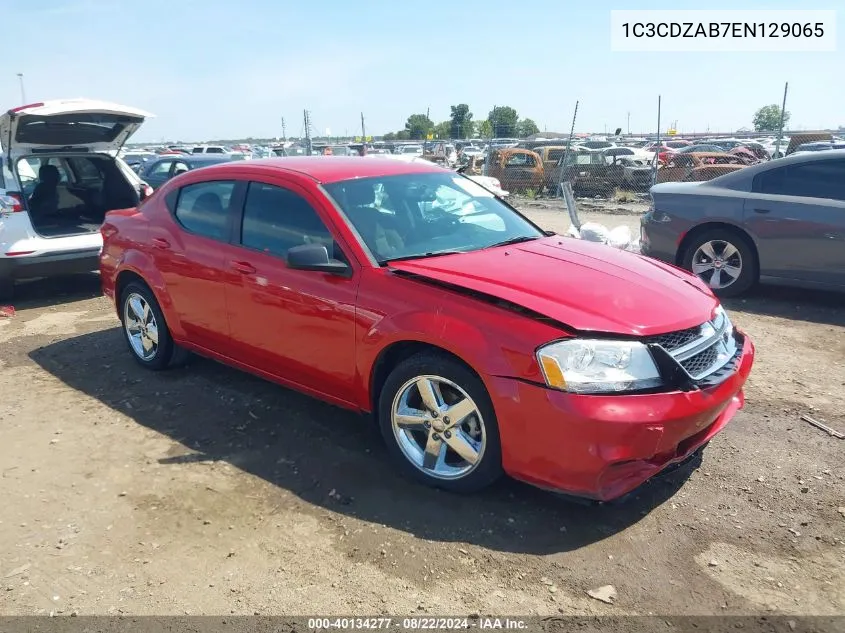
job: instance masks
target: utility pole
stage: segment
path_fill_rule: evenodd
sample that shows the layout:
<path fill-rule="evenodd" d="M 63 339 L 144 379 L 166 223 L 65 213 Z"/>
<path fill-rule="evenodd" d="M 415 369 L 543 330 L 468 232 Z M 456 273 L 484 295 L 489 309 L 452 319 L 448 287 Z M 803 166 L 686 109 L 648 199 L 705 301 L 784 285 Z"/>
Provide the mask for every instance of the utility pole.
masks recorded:
<path fill-rule="evenodd" d="M 17 77 L 19 78 L 21 97 L 21 105 L 25 105 L 27 103 L 26 99 L 24 83 L 24 73 L 17 73 Z"/>
<path fill-rule="evenodd" d="M 362 146 L 361 155 L 363 156 L 367 154 L 367 138 L 366 133 L 365 120 L 363 112 L 361 112 L 361 119 L 362 141 Z"/>
<path fill-rule="evenodd" d="M 627 135 L 630 136 L 630 112 L 631 111 L 627 112 Z"/>
<path fill-rule="evenodd" d="M 784 88 L 784 92 L 779 124 L 779 128 L 776 143 L 775 157 L 781 157 L 780 147 L 782 142 L 785 120 L 785 108 L 788 90 L 788 82 L 786 82 Z"/>
<path fill-rule="evenodd" d="M 311 126 L 310 114 L 307 109 L 303 111 L 304 119 L 304 128 L 306 143 L 306 155 L 311 156 L 312 154 Z"/>
<path fill-rule="evenodd" d="M 282 138 L 283 142 L 286 142 L 286 127 L 285 118 L 281 116 L 281 124 L 283 136 Z"/>

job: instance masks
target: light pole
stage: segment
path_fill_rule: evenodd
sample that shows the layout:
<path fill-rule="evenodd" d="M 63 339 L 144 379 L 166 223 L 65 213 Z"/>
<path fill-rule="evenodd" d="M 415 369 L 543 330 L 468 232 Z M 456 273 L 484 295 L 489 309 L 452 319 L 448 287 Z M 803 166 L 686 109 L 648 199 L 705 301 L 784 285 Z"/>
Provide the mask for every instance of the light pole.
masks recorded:
<path fill-rule="evenodd" d="M 24 82 L 24 73 L 17 73 L 17 77 L 19 78 L 21 97 L 21 105 L 26 105 L 26 100 Z"/>

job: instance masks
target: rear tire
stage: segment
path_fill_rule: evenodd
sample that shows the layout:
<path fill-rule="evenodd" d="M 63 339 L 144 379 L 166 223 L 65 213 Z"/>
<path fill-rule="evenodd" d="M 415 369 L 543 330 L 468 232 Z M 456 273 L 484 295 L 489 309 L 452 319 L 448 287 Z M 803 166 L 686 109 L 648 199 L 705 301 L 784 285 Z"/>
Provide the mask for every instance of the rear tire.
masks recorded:
<path fill-rule="evenodd" d="M 472 493 L 489 486 L 502 475 L 500 439 L 497 422 L 491 399 L 482 381 L 463 364 L 448 356 L 434 352 L 422 352 L 401 362 L 392 370 L 381 389 L 378 405 L 378 419 L 380 430 L 391 458 L 405 475 L 429 486 L 459 493 Z M 423 390 L 429 390 L 434 402 L 438 408 L 427 406 L 423 400 Z"/>
<path fill-rule="evenodd" d="M 737 231 L 724 228 L 715 228 L 703 232 L 693 238 L 684 251 L 682 263 L 683 268 L 696 274 L 719 298 L 728 298 L 740 296 L 754 286 L 758 278 L 758 263 L 755 251 L 748 238 Z M 715 283 L 711 283 L 714 274 L 718 274 Z"/>
<path fill-rule="evenodd" d="M 142 283 L 133 280 L 121 292 L 119 313 L 125 339 L 134 359 L 142 366 L 153 371 L 163 370 L 174 365 L 182 353 L 172 340 L 165 318 L 157 300 L 149 287 Z"/>

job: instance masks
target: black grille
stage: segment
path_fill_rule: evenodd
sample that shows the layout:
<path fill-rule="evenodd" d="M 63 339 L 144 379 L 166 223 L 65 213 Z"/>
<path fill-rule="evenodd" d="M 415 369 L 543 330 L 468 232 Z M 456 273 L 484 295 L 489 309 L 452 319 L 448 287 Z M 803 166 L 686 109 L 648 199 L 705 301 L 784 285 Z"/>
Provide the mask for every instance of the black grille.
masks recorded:
<path fill-rule="evenodd" d="M 719 353 L 718 346 L 714 345 L 686 360 L 680 363 L 688 373 L 694 377 L 705 372 L 710 367 L 717 362 Z"/>
<path fill-rule="evenodd" d="M 680 348 L 696 340 L 700 337 L 700 327 L 694 327 L 688 329 L 661 335 L 652 338 L 651 341 L 662 346 L 665 349 L 670 352 Z"/>
<path fill-rule="evenodd" d="M 738 367 L 740 358 L 743 350 L 743 340 L 740 336 L 736 336 L 737 348 L 734 354 L 728 362 L 723 367 L 700 380 L 697 384 L 704 388 L 714 386 L 720 384 L 736 371 Z"/>

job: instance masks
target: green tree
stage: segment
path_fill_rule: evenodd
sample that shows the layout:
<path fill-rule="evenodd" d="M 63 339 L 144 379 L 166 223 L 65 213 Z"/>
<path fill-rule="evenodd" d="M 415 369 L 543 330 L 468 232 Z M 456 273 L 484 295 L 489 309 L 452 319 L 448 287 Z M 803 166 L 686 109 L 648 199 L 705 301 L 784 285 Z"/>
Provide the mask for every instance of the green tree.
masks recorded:
<path fill-rule="evenodd" d="M 497 138 L 506 137 L 512 137 L 517 134 L 518 116 L 516 109 L 506 106 L 497 106 L 490 111 L 488 118 L 493 128 L 493 136 Z"/>
<path fill-rule="evenodd" d="M 393 141 L 397 139 L 397 135 L 393 132 L 389 132 L 389 133 L 384 134 L 382 138 L 383 141 Z"/>
<path fill-rule="evenodd" d="M 755 112 L 752 122 L 755 131 L 762 131 L 769 132 L 776 131 L 780 128 L 781 118 L 781 108 L 775 104 L 762 107 Z M 790 116 L 789 112 L 785 110 L 783 118 L 784 127 L 787 126 Z"/>
<path fill-rule="evenodd" d="M 539 133 L 539 128 L 535 122 L 529 118 L 519 120 L 517 127 L 517 136 L 520 138 L 524 138 Z"/>
<path fill-rule="evenodd" d="M 450 117 L 451 123 L 450 136 L 455 139 L 461 139 L 468 138 L 472 135 L 473 127 L 472 119 L 473 115 L 469 110 L 469 106 L 463 103 L 451 106 L 451 113 Z"/>
<path fill-rule="evenodd" d="M 424 139 L 427 134 L 431 132 L 434 126 L 433 122 L 424 114 L 413 114 L 408 117 L 405 128 L 409 135 L 409 138 L 415 140 Z"/>
<path fill-rule="evenodd" d="M 438 123 L 434 126 L 433 131 L 435 138 L 442 139 L 447 139 L 451 138 L 451 134 L 452 124 L 450 120 L 449 120 Z"/>
<path fill-rule="evenodd" d="M 493 135 L 493 127 L 491 123 L 488 119 L 486 119 L 478 123 L 477 128 L 477 134 L 482 138 L 491 138 Z"/>

